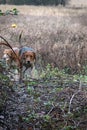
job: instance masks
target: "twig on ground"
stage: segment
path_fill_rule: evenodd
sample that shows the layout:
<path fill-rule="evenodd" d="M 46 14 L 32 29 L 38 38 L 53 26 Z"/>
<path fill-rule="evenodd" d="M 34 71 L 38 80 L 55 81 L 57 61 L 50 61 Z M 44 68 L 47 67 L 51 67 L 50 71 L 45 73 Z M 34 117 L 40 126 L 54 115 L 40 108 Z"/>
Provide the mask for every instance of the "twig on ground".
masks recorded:
<path fill-rule="evenodd" d="M 75 96 L 76 95 L 80 92 L 82 88 L 82 83 L 80 79 L 79 90 L 73 94 L 70 100 L 69 105 L 68 113 L 71 113 L 71 106 L 73 99 Z"/>

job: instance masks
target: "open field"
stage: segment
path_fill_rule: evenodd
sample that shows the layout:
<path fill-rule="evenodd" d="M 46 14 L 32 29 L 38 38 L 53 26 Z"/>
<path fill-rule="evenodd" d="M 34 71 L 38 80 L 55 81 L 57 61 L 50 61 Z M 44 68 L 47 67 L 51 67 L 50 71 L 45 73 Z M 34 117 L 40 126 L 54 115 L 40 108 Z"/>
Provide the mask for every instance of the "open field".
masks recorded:
<path fill-rule="evenodd" d="M 45 7 L 41 6 L 37 7 L 33 6 L 28 6 L 0 5 L 0 10 L 4 11 L 15 8 L 19 10 L 19 15 L 10 15 L 0 16 L 0 35 L 4 37 L 12 46 L 19 46 L 20 48 L 19 37 L 20 34 L 23 30 L 21 41 L 22 45 L 33 47 L 35 49 L 37 56 L 37 69 L 42 71 L 38 74 L 39 79 L 32 79 L 31 77 L 25 80 L 23 80 L 21 84 L 17 81 L 13 81 L 6 75 L 5 70 L 0 64 L 0 120 L 0 130 L 8 130 L 6 129 L 13 130 L 87 130 L 87 65 L 86 67 L 87 62 L 87 8 L 78 8 L 78 9 L 58 7 Z M 7 47 L 1 45 L 0 50 L 0 58 L 2 55 L 3 49 Z M 18 25 L 13 29 L 12 24 Z M 85 67 L 85 71 L 84 72 L 83 67 Z"/>
<path fill-rule="evenodd" d="M 74 15 L 81 14 L 85 12 L 86 12 L 86 8 L 82 7 L 84 8 L 79 8 L 78 10 L 78 7 L 76 11 L 72 6 L 71 10 L 70 8 L 65 8 L 61 6 L 60 7 L 58 6 L 54 7 L 56 6 L 46 6 L 48 7 L 44 6 L 34 6 L 30 5 L 32 6 L 25 5 L 21 6 L 20 4 L 20 6 L 14 5 L 0 5 L 0 9 L 4 11 L 14 9 L 12 8 L 17 8 L 20 12 L 20 14 L 31 15 L 33 15 L 38 16 L 36 15 L 43 16 L 49 16 L 49 15 L 53 16 L 58 15 L 56 16 L 60 15 L 64 15 L 62 16 L 67 15 Z"/>
<path fill-rule="evenodd" d="M 6 38 L 13 46 L 15 45 L 19 46 L 19 36 L 21 32 L 22 31 L 23 31 L 22 40 L 21 38 L 22 44 L 23 45 L 27 45 L 35 48 L 35 50 L 39 52 L 40 55 L 38 57 L 38 52 L 37 55 L 38 58 L 41 54 L 42 61 L 46 62 L 44 63 L 46 64 L 51 63 L 60 68 L 69 67 L 74 70 L 78 71 L 83 68 L 81 67 L 86 64 L 87 52 L 87 9 L 85 8 L 79 9 L 55 7 L 45 7 L 41 6 L 37 7 L 33 6 L 17 6 L 11 5 L 13 6 L 5 5 L 0 5 L 0 9 L 3 11 L 10 9 L 17 8 L 19 11 L 19 15 L 15 16 L 11 15 L 4 16 L 0 16 L 0 34 Z M 12 28 L 11 26 L 14 22 L 17 26 L 17 28 Z"/>

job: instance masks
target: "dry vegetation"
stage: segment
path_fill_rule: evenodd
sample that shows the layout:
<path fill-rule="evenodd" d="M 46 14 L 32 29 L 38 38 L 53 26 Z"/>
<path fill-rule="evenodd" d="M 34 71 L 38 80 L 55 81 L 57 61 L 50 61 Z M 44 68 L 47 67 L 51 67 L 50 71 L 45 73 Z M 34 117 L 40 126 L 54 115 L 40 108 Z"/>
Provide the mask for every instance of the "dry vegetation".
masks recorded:
<path fill-rule="evenodd" d="M 0 74 L 1 85 L 0 88 L 1 91 L 0 96 L 1 97 L 0 104 L 0 121 L 1 125 L 0 128 L 3 130 L 11 129 L 9 130 L 86 130 L 87 128 L 87 82 L 84 82 L 84 77 L 87 81 L 87 76 L 78 77 L 78 75 L 70 75 L 65 73 L 65 71 L 61 71 L 61 69 L 69 70 L 70 74 L 80 72 L 84 74 L 83 67 L 86 66 L 87 60 L 87 9 L 75 9 L 55 7 L 45 7 L 41 6 L 37 7 L 33 6 L 17 6 L 1 5 L 0 9 L 5 10 L 16 8 L 20 11 L 18 15 L 12 15 L 0 16 L 0 34 L 13 46 L 20 46 L 19 41 L 19 36 L 22 30 L 23 31 L 22 40 L 22 45 L 26 45 L 32 47 L 36 50 L 37 58 L 37 68 L 41 68 L 42 72 L 39 80 L 31 79 L 27 80 L 21 84 L 18 84 L 18 82 L 14 82 L 9 79 L 5 77 Z M 11 26 L 14 22 L 17 26 L 17 28 L 12 28 Z M 1 45 L 0 51 L 2 52 L 5 47 Z M 45 71 L 43 69 L 47 64 L 48 65 Z M 59 68 L 55 68 L 56 65 Z M 9 90 L 10 94 L 7 94 Z M 1 68 L 0 72 L 2 72 Z"/>
<path fill-rule="evenodd" d="M 12 6 L 6 5 L 0 5 L 0 9 L 4 10 L 2 11 L 10 10 L 14 8 L 20 9 L 19 10 L 21 15 L 22 14 L 28 15 L 32 15 L 39 16 L 37 15 L 41 16 L 45 16 L 43 15 L 49 16 L 49 15 L 53 16 L 57 15 L 55 16 L 62 15 L 60 16 L 64 15 L 62 16 L 67 15 L 71 15 L 69 14 L 76 15 L 82 13 L 83 13 L 87 10 L 83 9 L 85 8 L 81 9 L 81 8 L 78 10 L 77 11 L 72 8 L 70 9 L 71 8 L 66 8 L 59 6 L 61 7 L 55 6 L 57 7 L 53 6 L 46 6 L 48 7 L 44 6 L 29 6 L 25 5 L 21 6 L 10 5 Z"/>
<path fill-rule="evenodd" d="M 47 64 L 47 63 L 51 63 L 60 68 L 69 67 L 74 70 L 78 71 L 82 69 L 83 65 L 86 65 L 86 61 L 87 55 L 86 57 L 87 40 L 87 36 L 86 38 L 87 32 L 87 18 L 86 9 L 74 9 L 55 7 L 45 7 L 41 6 L 37 7 L 33 6 L 17 6 L 1 5 L 0 7 L 3 11 L 8 9 L 17 8 L 20 12 L 18 16 L 10 16 L 12 15 L 5 16 L 1 16 L 0 19 L 0 34 L 3 36 L 14 46 L 14 44 L 19 46 L 18 39 L 18 37 L 21 31 L 23 31 L 22 42 L 23 45 L 33 46 L 37 52 L 39 52 L 43 61 Z M 10 27 L 12 23 L 16 23 L 18 27 L 14 29 Z"/>

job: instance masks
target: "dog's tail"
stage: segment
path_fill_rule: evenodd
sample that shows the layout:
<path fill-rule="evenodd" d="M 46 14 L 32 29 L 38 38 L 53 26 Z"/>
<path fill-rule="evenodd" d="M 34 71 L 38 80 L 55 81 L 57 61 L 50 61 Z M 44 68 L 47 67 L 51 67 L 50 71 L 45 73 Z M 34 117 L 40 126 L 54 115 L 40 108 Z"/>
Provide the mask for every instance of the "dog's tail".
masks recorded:
<path fill-rule="evenodd" d="M 19 48 L 22 48 L 22 39 L 21 41 L 22 38 L 23 30 L 22 30 L 19 36 Z"/>

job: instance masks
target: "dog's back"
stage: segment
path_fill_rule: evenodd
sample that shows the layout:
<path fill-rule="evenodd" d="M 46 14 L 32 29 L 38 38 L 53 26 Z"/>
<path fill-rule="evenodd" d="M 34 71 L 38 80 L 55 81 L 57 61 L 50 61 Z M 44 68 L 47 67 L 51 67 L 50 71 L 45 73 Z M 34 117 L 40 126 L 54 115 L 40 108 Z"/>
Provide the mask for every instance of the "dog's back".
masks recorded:
<path fill-rule="evenodd" d="M 19 52 L 19 56 L 20 56 L 24 55 L 22 54 L 28 51 L 35 52 L 33 48 L 29 47 L 22 47 Z"/>

